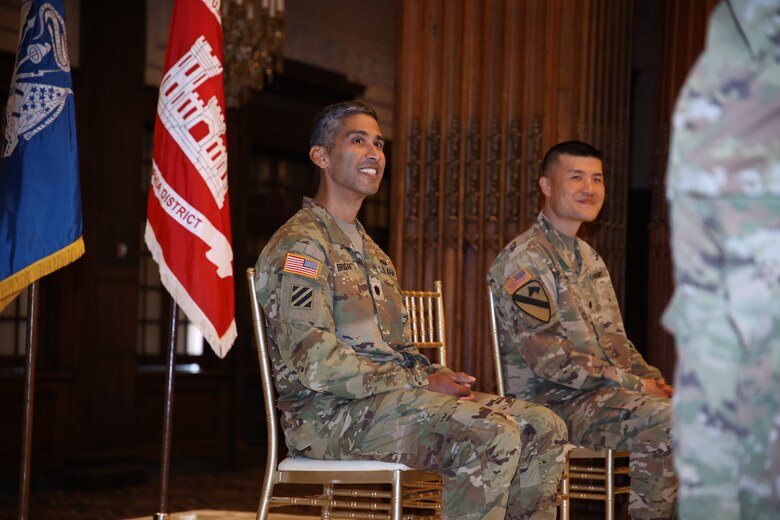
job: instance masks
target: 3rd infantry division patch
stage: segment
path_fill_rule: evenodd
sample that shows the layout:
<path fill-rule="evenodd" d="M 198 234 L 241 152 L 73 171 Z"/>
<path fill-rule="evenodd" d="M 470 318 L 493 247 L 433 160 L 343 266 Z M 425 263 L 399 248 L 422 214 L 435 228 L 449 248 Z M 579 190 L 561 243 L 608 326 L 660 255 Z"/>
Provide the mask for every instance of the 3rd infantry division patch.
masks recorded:
<path fill-rule="evenodd" d="M 550 322 L 551 313 L 549 299 L 544 287 L 538 280 L 530 280 L 519 287 L 512 295 L 512 299 L 515 304 L 521 310 L 532 317 L 546 323 Z"/>
<path fill-rule="evenodd" d="M 311 308 L 313 299 L 313 288 L 304 286 L 293 285 L 290 298 L 290 306 L 294 308 Z"/>

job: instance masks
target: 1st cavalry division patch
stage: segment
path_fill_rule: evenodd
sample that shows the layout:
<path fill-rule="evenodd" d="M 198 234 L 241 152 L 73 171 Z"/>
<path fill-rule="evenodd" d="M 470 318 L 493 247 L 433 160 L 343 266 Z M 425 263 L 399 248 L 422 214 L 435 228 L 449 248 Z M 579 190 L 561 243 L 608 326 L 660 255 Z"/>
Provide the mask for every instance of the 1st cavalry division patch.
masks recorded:
<path fill-rule="evenodd" d="M 530 316 L 545 323 L 549 323 L 551 315 L 549 299 L 544 287 L 539 281 L 532 279 L 528 272 L 523 269 L 521 269 L 507 280 L 504 284 L 505 289 L 511 294 L 512 300 L 518 308 Z"/>

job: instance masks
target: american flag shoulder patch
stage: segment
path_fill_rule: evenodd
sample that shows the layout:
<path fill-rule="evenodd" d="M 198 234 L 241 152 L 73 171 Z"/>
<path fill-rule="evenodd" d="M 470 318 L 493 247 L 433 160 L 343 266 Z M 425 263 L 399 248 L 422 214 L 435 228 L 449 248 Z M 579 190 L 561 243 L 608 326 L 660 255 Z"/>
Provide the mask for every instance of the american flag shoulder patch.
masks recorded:
<path fill-rule="evenodd" d="M 311 278 L 317 278 L 320 268 L 320 262 L 316 260 L 294 253 L 287 253 L 285 260 L 283 271 L 289 273 L 296 274 Z"/>
<path fill-rule="evenodd" d="M 503 285 L 508 293 L 513 294 L 519 288 L 526 283 L 532 279 L 531 275 L 524 269 L 520 268 L 517 272 L 506 280 Z"/>

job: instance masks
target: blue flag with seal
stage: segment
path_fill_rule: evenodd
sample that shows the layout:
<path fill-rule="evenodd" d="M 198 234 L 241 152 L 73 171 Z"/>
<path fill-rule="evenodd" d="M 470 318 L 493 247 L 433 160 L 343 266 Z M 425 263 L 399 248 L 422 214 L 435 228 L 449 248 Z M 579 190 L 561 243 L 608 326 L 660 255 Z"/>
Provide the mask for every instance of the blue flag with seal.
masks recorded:
<path fill-rule="evenodd" d="M 0 311 L 31 283 L 79 258 L 84 252 L 74 101 L 62 0 L 26 0 L 22 4 L 18 51 L 5 114 L 6 123 L 0 166 Z"/>

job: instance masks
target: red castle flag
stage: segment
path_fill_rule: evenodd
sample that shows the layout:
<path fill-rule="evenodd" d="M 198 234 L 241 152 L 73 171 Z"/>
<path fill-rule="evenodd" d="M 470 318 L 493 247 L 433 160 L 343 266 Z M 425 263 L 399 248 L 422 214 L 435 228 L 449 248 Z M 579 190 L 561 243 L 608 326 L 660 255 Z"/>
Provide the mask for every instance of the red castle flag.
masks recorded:
<path fill-rule="evenodd" d="M 154 136 L 153 169 L 149 196 L 145 239 L 154 259 L 158 263 L 162 282 L 191 322 L 198 328 L 218 356 L 224 357 L 231 347 L 237 334 L 235 321 L 234 281 L 227 174 L 227 147 L 224 102 L 220 0 L 175 0 L 162 81 L 160 88 Z"/>

